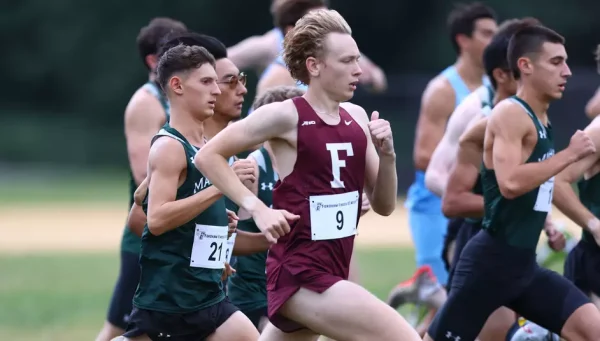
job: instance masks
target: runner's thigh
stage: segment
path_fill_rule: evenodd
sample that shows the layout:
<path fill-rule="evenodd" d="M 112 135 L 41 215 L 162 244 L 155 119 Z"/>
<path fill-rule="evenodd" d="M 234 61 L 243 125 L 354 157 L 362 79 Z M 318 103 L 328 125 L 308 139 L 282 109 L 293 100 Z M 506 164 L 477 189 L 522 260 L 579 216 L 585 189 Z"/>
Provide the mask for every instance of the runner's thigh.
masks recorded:
<path fill-rule="evenodd" d="M 255 341 L 259 339 L 259 334 L 257 330 L 250 320 L 241 311 L 237 311 L 232 315 L 222 324 L 217 328 L 215 332 L 206 339 L 208 341 Z"/>
<path fill-rule="evenodd" d="M 302 288 L 285 303 L 281 310 L 282 315 L 299 323 L 319 334 L 338 340 L 350 341 L 357 340 L 364 340 L 395 341 L 400 339 L 406 341 L 421 340 L 415 330 L 394 310 L 362 287 L 351 282 L 342 280 L 332 286 L 321 294 Z"/>
<path fill-rule="evenodd" d="M 266 325 L 262 331 L 260 336 L 259 341 L 317 341 L 320 336 L 307 329 L 303 329 L 295 332 L 289 333 L 283 332 L 268 321 Z"/>
<path fill-rule="evenodd" d="M 538 266 L 534 271 L 534 278 L 524 291 L 519 296 L 507 306 L 525 318 L 557 334 L 561 334 L 564 325 L 571 315 L 580 307 L 590 302 L 588 297 L 579 290 L 574 284 L 555 272 Z"/>

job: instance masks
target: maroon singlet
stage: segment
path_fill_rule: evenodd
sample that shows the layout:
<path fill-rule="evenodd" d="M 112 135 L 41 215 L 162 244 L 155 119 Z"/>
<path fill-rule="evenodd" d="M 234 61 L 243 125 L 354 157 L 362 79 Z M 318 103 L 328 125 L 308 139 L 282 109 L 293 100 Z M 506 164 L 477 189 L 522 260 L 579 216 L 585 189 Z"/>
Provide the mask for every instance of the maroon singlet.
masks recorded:
<path fill-rule="evenodd" d="M 278 310 L 301 287 L 319 293 L 323 292 L 340 280 L 347 280 L 357 225 L 360 217 L 360 209 L 365 175 L 367 138 L 364 131 L 346 110 L 340 107 L 340 122 L 336 125 L 327 125 L 316 113 L 303 97 L 292 98 L 298 112 L 297 159 L 292 172 L 282 181 L 278 181 L 273 192 L 273 208 L 286 210 L 301 217 L 290 225 L 291 231 L 270 248 L 266 262 L 269 320 L 283 332 L 292 332 L 305 327 L 278 314 Z"/>

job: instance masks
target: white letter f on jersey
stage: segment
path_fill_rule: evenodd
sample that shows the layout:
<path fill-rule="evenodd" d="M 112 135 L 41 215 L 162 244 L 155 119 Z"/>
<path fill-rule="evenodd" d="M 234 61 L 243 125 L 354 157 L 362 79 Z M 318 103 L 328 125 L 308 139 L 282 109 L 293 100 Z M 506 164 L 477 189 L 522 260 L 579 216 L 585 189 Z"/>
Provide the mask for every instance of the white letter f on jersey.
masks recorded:
<path fill-rule="evenodd" d="M 332 188 L 344 188 L 344 182 L 340 178 L 340 173 L 341 167 L 346 167 L 346 163 L 345 160 L 340 160 L 339 155 L 339 150 L 345 150 L 348 157 L 349 156 L 353 156 L 353 149 L 351 143 L 327 143 L 326 148 L 330 153 L 332 164 L 333 181 L 330 182 Z"/>

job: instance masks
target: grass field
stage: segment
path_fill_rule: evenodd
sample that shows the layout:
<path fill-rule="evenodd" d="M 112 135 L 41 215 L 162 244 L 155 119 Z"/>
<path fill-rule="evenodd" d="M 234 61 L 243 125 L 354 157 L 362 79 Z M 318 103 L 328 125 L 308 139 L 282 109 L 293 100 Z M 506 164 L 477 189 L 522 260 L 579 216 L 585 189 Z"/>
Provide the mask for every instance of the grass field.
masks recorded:
<path fill-rule="evenodd" d="M 127 207 L 127 177 L 122 175 L 106 174 L 29 181 L 13 178 L 0 180 L 0 340 L 23 341 L 74 341 L 93 340 L 102 325 L 111 293 L 118 271 L 118 248 Z M 400 202 L 392 217 L 381 217 L 369 212 L 360 222 L 356 255 L 360 268 L 360 283 L 383 299 L 391 287 L 410 275 L 414 269 L 414 258 L 407 225 L 406 213 Z"/>

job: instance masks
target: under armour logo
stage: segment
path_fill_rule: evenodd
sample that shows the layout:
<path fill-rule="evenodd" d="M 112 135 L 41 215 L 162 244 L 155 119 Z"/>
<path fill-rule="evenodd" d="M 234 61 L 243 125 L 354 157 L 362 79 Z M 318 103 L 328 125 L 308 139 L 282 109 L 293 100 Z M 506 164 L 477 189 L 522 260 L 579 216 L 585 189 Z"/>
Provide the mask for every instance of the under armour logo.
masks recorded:
<path fill-rule="evenodd" d="M 542 139 L 546 139 L 546 134 L 545 130 L 540 130 L 539 133 L 539 138 Z"/>
<path fill-rule="evenodd" d="M 263 182 L 262 184 L 261 182 L 261 190 L 265 191 L 267 188 L 272 191 L 273 189 L 273 184 L 274 183 L 270 182 L 267 184 L 268 183 Z"/>
<path fill-rule="evenodd" d="M 447 339 L 453 339 L 455 341 L 460 341 L 461 339 L 461 337 L 459 336 L 454 336 L 449 330 L 445 335 Z"/>

